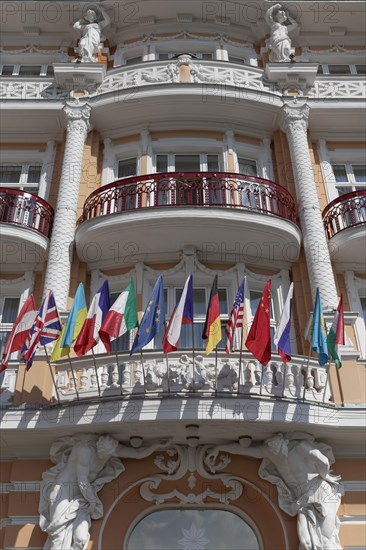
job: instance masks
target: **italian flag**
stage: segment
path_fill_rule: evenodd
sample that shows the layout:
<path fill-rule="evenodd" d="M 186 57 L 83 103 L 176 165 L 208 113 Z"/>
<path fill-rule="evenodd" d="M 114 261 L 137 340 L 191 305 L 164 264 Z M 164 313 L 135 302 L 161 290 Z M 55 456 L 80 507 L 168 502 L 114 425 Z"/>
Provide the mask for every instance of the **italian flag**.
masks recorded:
<path fill-rule="evenodd" d="M 135 290 L 132 278 L 129 284 L 112 305 L 107 314 L 99 332 L 99 335 L 108 353 L 111 353 L 111 342 L 118 338 L 130 330 L 138 326 L 138 320 L 136 303 Z"/>
<path fill-rule="evenodd" d="M 327 339 L 328 353 L 329 351 L 330 356 L 335 362 L 338 368 L 341 368 L 342 365 L 340 356 L 338 350 L 338 345 L 345 345 L 344 326 L 344 317 L 342 295 L 341 296 L 336 313 L 335 314 L 332 325 L 329 332 Z"/>

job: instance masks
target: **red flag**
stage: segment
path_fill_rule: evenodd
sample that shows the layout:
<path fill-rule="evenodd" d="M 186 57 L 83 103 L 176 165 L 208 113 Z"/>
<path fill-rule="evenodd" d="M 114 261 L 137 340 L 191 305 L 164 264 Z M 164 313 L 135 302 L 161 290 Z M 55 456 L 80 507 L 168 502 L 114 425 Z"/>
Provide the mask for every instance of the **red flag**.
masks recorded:
<path fill-rule="evenodd" d="M 271 360 L 271 346 L 270 323 L 270 313 L 271 301 L 270 294 L 271 280 L 268 280 L 265 287 L 259 304 L 250 330 L 246 342 L 246 346 L 255 358 L 264 366 Z"/>
<path fill-rule="evenodd" d="M 24 303 L 18 316 L 14 324 L 5 346 L 2 357 L 0 371 L 1 372 L 7 368 L 9 360 L 11 354 L 22 349 L 25 343 L 30 330 L 34 323 L 37 313 L 33 295 L 30 295 Z"/>

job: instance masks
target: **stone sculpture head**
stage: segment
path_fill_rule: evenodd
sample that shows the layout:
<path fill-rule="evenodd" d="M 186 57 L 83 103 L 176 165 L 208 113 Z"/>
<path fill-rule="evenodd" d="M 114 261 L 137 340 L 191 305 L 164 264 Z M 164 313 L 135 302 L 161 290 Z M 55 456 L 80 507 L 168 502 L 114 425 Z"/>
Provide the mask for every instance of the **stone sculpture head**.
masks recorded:
<path fill-rule="evenodd" d="M 273 454 L 278 455 L 278 454 L 282 454 L 286 456 L 288 455 L 288 440 L 282 435 L 284 434 L 277 434 L 273 437 L 268 439 L 265 443 Z"/>
<path fill-rule="evenodd" d="M 96 443 L 98 456 L 101 458 L 104 458 L 112 455 L 119 444 L 117 440 L 114 439 L 108 435 L 104 435 L 106 436 L 100 436 Z"/>
<path fill-rule="evenodd" d="M 85 18 L 89 23 L 92 23 L 96 21 L 97 17 L 97 15 L 95 11 L 91 9 L 88 9 L 86 13 Z"/>
<path fill-rule="evenodd" d="M 287 15 L 285 11 L 281 9 L 279 9 L 274 16 L 273 19 L 277 22 L 281 24 L 283 24 L 287 19 Z"/>

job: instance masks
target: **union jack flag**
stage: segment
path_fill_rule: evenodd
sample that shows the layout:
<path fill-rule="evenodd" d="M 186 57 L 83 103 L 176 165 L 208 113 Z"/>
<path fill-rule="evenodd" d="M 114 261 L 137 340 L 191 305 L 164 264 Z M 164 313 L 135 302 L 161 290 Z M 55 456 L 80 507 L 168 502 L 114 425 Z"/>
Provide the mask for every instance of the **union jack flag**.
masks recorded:
<path fill-rule="evenodd" d="M 225 350 L 227 354 L 231 353 L 234 349 L 234 340 L 236 329 L 243 327 L 244 302 L 245 282 L 244 278 L 238 290 L 228 322 L 226 328 L 226 346 Z"/>
<path fill-rule="evenodd" d="M 55 301 L 52 291 L 51 290 L 43 301 L 34 323 L 29 333 L 25 344 L 22 350 L 22 355 L 26 364 L 26 370 L 29 370 L 32 365 L 35 355 L 39 345 L 45 345 L 57 339 L 61 332 L 62 327 Z"/>

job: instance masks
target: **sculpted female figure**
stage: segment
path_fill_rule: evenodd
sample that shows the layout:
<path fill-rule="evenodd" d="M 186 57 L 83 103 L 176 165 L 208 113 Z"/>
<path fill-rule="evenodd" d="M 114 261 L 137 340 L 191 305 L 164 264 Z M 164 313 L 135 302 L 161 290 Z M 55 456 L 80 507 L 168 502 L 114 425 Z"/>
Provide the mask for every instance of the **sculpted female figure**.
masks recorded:
<path fill-rule="evenodd" d="M 102 29 L 110 24 L 111 20 L 105 10 L 101 6 L 100 11 L 103 18 L 101 21 L 97 22 L 97 15 L 95 11 L 91 9 L 88 9 L 85 16 L 85 19 L 81 19 L 74 23 L 73 28 L 81 32 L 82 36 L 79 42 L 78 51 L 79 56 L 78 59 L 79 62 L 96 62 L 97 60 L 98 49 L 100 42 L 105 39 L 102 35 Z"/>
<path fill-rule="evenodd" d="M 291 45 L 291 40 L 288 33 L 292 31 L 298 26 L 297 22 L 282 10 L 281 4 L 276 4 L 268 9 L 265 15 L 265 19 L 271 31 L 271 35 L 267 42 L 270 52 L 269 60 L 272 62 L 288 62 L 291 60 L 290 56 L 293 52 Z M 287 20 L 291 23 L 288 25 L 284 25 Z"/>

